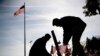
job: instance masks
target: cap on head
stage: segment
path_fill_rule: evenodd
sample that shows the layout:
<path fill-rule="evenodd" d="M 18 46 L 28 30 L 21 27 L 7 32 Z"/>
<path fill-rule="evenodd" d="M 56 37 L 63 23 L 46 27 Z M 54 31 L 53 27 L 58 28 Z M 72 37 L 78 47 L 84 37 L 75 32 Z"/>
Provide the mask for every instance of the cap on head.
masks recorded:
<path fill-rule="evenodd" d="M 51 37 L 50 34 L 47 33 L 45 36 L 46 37 Z"/>
<path fill-rule="evenodd" d="M 45 39 L 49 40 L 51 38 L 50 34 L 46 33 L 48 34 L 45 34 L 44 38 L 45 36 Z"/>

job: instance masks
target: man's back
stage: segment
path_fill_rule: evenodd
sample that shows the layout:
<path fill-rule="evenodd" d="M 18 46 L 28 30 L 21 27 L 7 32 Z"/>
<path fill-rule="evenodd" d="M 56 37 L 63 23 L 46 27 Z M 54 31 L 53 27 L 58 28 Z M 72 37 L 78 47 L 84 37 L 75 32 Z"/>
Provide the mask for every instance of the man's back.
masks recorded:
<path fill-rule="evenodd" d="M 83 22 L 79 17 L 71 16 L 64 16 L 66 17 L 62 17 L 61 20 L 62 25 L 67 25 L 65 24 L 69 25 L 67 24 L 74 25 L 76 24 L 77 25 L 81 23 L 83 23 Z"/>
<path fill-rule="evenodd" d="M 59 20 L 61 20 L 60 23 L 61 21 L 61 25 L 64 29 L 69 28 L 73 28 L 83 26 L 85 24 L 79 17 L 71 16 L 67 16 L 63 17 Z"/>

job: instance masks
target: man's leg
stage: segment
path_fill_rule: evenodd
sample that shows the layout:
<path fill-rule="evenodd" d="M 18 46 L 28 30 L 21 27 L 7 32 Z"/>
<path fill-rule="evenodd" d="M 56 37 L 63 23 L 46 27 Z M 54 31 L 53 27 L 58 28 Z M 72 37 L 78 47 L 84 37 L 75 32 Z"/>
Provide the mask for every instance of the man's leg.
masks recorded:
<path fill-rule="evenodd" d="M 76 55 L 81 56 L 85 56 L 85 55 L 82 45 L 80 43 L 80 39 L 83 32 L 86 26 L 86 24 L 84 24 L 82 25 L 77 27 L 73 27 L 73 36 L 72 41 L 73 47 L 72 56 L 78 56 Z"/>
<path fill-rule="evenodd" d="M 68 45 L 68 43 L 72 35 L 72 31 L 65 31 L 63 35 L 63 43 L 64 45 Z"/>

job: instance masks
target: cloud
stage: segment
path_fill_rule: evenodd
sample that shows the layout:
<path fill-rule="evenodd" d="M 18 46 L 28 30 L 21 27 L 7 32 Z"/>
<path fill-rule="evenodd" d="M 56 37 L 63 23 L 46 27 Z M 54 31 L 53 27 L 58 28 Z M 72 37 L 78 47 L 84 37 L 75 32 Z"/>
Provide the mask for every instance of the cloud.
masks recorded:
<path fill-rule="evenodd" d="M 18 44 L 20 45 L 15 44 L 17 45 L 10 46 L 6 46 L 0 47 L 0 55 L 5 56 L 9 55 L 12 56 L 23 56 L 24 53 L 22 52 L 24 52 L 23 48 L 23 44 Z"/>
<path fill-rule="evenodd" d="M 89 37 L 93 35 L 99 35 L 100 29 L 99 24 L 100 26 L 99 20 L 100 22 L 100 16 L 89 17 L 85 17 L 82 12 L 82 7 L 84 3 L 82 2 L 85 0 L 80 1 L 80 0 L 75 1 L 71 0 L 49 0 L 51 1 L 45 0 L 26 0 L 26 30 L 27 46 L 27 54 L 30 48 L 30 43 L 28 43 L 32 40 L 34 41 L 32 42 L 33 44 L 35 40 L 43 36 L 47 33 L 51 34 L 51 30 L 55 30 L 55 33 L 57 37 L 57 40 L 60 40 L 62 43 L 63 35 L 63 29 L 59 27 L 53 27 L 52 24 L 52 20 L 55 18 L 61 18 L 61 17 L 70 15 L 77 16 L 81 18 L 87 23 L 87 26 L 82 36 L 82 40 L 85 39 L 87 38 L 85 37 Z M 10 1 L 5 0 L 1 0 L 0 9 L 0 56 L 8 56 L 6 55 L 13 56 L 23 56 L 23 48 L 24 28 L 23 30 L 24 26 L 24 16 L 25 15 L 21 14 L 15 17 L 14 15 L 13 17 L 13 14 L 18 8 L 24 4 L 24 2 L 19 0 L 8 0 Z M 50 50 L 50 46 L 52 45 L 53 41 L 53 39 L 49 39 L 51 40 L 47 43 L 47 48 L 49 52 Z M 17 55 L 16 53 L 17 51 Z"/>
<path fill-rule="evenodd" d="M 8 0 L 10 1 L 6 0 L 0 0 L 0 7 L 16 7 L 20 6 L 24 4 L 24 0 L 15 0 L 17 1 L 13 0 Z"/>

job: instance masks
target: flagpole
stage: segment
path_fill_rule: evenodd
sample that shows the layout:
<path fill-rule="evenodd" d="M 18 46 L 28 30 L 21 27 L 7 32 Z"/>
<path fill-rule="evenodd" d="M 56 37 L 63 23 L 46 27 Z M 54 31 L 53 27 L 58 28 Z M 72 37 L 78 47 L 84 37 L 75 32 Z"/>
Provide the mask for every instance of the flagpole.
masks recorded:
<path fill-rule="evenodd" d="M 24 9 L 24 56 L 26 56 L 26 15 L 25 8 Z M 24 6 L 25 6 L 25 2 L 24 1 Z"/>

